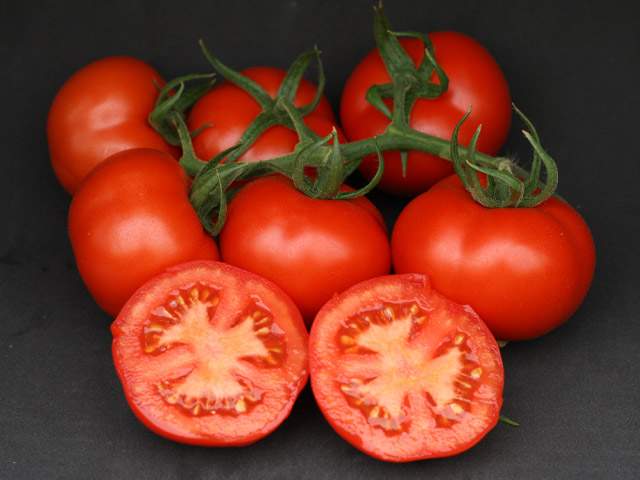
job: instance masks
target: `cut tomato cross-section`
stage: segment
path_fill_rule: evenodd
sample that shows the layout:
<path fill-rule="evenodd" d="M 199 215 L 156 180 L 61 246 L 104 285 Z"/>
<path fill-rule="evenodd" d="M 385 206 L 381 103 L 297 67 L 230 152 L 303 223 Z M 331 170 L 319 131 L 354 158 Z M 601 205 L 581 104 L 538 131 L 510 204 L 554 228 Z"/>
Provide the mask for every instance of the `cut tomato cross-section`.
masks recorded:
<path fill-rule="evenodd" d="M 325 305 L 313 323 L 310 339 L 310 359 L 311 383 L 318 405 L 329 422 L 340 435 L 359 449 L 377 458 L 397 462 L 452 455 L 470 447 L 482 438 L 497 422 L 502 401 L 504 374 L 499 349 L 489 330 L 471 309 L 454 303 L 431 289 L 428 278 L 422 275 L 391 275 L 366 281 L 351 288 Z"/>
<path fill-rule="evenodd" d="M 125 306 L 112 326 L 114 362 L 130 406 L 141 421 L 154 432 L 180 442 L 203 445 L 247 445 L 270 433 L 286 418 L 308 377 L 307 358 L 307 332 L 299 312 L 290 299 L 275 285 L 255 275 L 222 263 L 201 261 L 180 265 L 153 279 L 140 289 Z"/>

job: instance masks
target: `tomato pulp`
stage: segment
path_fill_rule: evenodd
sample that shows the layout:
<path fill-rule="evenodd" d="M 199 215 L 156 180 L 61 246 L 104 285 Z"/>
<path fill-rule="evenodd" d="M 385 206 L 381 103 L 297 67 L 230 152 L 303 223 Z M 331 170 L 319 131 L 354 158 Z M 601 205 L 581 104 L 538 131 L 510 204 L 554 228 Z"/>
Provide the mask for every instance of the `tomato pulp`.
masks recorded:
<path fill-rule="evenodd" d="M 253 443 L 273 431 L 287 418 L 296 399 L 308 380 L 307 349 L 308 335 L 298 310 L 289 298 L 272 283 L 240 269 L 218 262 L 198 261 L 174 266 L 145 284 L 127 303 L 112 325 L 114 363 L 130 407 L 143 424 L 159 435 L 178 442 L 208 446 L 239 446 Z"/>
<path fill-rule="evenodd" d="M 504 373 L 498 345 L 486 326 L 470 308 L 455 303 L 433 290 L 426 275 L 388 275 L 368 280 L 354 286 L 328 302 L 319 312 L 312 326 L 309 346 L 311 386 L 318 405 L 331 426 L 347 441 L 369 455 L 386 461 L 401 462 L 453 455 L 474 446 L 497 423 L 502 400 Z"/>

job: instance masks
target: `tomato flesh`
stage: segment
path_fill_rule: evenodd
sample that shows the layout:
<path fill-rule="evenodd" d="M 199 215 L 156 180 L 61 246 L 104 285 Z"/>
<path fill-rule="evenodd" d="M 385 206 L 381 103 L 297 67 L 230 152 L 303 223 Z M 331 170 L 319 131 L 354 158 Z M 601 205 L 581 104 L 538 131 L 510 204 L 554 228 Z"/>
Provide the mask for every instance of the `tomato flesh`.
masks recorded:
<path fill-rule="evenodd" d="M 127 304 L 112 326 L 114 361 L 130 406 L 139 419 L 151 430 L 167 438 L 184 443 L 213 446 L 250 444 L 270 433 L 287 417 L 297 396 L 307 382 L 307 333 L 299 313 L 289 298 L 270 282 L 237 268 L 217 262 L 200 261 L 187 263 L 170 269 L 141 288 Z"/>
<path fill-rule="evenodd" d="M 497 422 L 502 401 L 504 374 L 498 345 L 486 326 L 470 308 L 455 303 L 431 289 L 428 278 L 422 275 L 392 275 L 366 281 L 351 288 L 325 305 L 314 321 L 310 336 L 310 367 L 313 392 L 319 406 L 328 421 L 341 436 L 367 454 L 386 461 L 401 462 L 456 454 L 476 444 Z"/>

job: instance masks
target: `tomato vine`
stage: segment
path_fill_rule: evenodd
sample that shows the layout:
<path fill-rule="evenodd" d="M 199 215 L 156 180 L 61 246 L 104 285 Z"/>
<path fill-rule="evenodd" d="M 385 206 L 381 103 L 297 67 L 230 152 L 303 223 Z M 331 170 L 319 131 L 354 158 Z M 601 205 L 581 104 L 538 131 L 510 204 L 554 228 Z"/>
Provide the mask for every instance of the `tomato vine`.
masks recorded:
<path fill-rule="evenodd" d="M 321 138 L 303 123 L 302 117 L 315 108 L 322 95 L 325 78 L 317 49 L 304 53 L 292 65 L 274 99 L 262 87 L 214 57 L 202 40 L 200 45 L 207 59 L 218 73 L 250 94 L 261 106 L 263 111 L 244 133 L 237 144 L 210 159 L 197 159 L 190 142 L 191 137 L 199 132 L 188 132 L 182 112 L 210 87 L 212 82 L 185 90 L 184 82 L 210 77 L 203 75 L 184 76 L 171 82 L 162 90 L 158 104 L 149 121 L 170 141 L 183 147 L 182 165 L 190 176 L 194 177 L 190 198 L 206 230 L 215 236 L 220 232 L 224 223 L 227 203 L 236 190 L 237 181 L 273 173 L 283 174 L 293 179 L 297 188 L 311 197 L 335 199 L 367 194 L 376 184 L 385 168 L 381 152 L 396 150 L 402 151 L 405 162 L 408 149 L 426 152 L 452 162 L 455 171 L 476 201 L 489 208 L 535 206 L 554 194 L 557 183 L 557 168 L 553 160 L 543 149 L 533 124 L 514 106 L 527 130 L 523 132 L 533 149 L 532 169 L 528 172 L 504 157 L 493 157 L 474 150 L 481 131 L 479 126 L 468 148 L 458 144 L 457 133 L 469 112 L 461 119 L 449 141 L 412 129 L 407 122 L 412 105 L 419 98 L 436 98 L 448 89 L 448 78 L 437 62 L 428 36 L 418 32 L 392 32 L 381 5 L 376 10 L 374 30 L 377 45 L 392 80 L 390 84 L 376 85 L 367 92 L 368 101 L 390 118 L 391 122 L 382 134 L 366 139 L 339 144 L 336 134 Z M 273 125 L 283 125 L 296 130 L 300 141 L 292 153 L 258 162 L 236 162 L 241 154 L 248 149 L 260 134 Z M 363 157 L 377 154 L 380 161 L 377 174 L 366 186 L 353 192 L 339 192 L 339 185 L 355 171 Z M 318 65 L 318 90 L 314 101 L 302 107 L 293 107 L 293 97 L 304 72 L 314 57 Z M 425 56 L 421 64 L 416 68 L 397 40 L 400 35 L 420 38 L 424 44 Z M 304 173 L 309 166 L 316 172 L 313 181 Z M 478 172 L 487 176 L 487 186 L 481 185 Z M 384 102 L 385 97 L 393 100 L 393 111 Z M 541 181 L 543 167 L 546 172 L 546 184 Z M 430 81 L 435 72 L 439 83 Z"/>

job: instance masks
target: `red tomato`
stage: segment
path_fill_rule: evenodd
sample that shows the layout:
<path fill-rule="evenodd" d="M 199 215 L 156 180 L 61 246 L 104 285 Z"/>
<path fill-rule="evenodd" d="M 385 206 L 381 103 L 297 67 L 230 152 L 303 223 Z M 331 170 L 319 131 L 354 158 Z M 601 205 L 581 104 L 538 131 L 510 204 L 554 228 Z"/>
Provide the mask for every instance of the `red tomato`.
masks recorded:
<path fill-rule="evenodd" d="M 249 125 L 262 111 L 260 105 L 246 92 L 229 81 L 224 81 L 200 98 L 193 107 L 188 118 L 189 131 L 194 131 L 206 124 L 212 124 L 198 133 L 193 139 L 193 145 L 197 158 L 207 161 L 226 149 L 235 145 Z M 292 152 L 299 141 L 297 133 L 285 126 L 277 125 L 267 129 L 238 160 L 245 162 L 253 162 L 281 156 Z M 335 125 L 335 117 L 327 100 L 324 96 L 315 110 L 304 118 L 305 124 L 319 136 L 324 137 L 330 134 Z M 254 67 L 240 72 L 259 84 L 274 98 L 282 81 L 285 77 L 286 71 L 270 67 Z M 293 104 L 299 108 L 312 102 L 317 91 L 315 86 L 306 79 L 302 79 Z M 346 142 L 342 132 L 338 129 L 340 143 Z"/>
<path fill-rule="evenodd" d="M 307 353 L 308 336 L 299 312 L 289 298 L 271 282 L 237 268 L 217 262 L 198 261 L 175 266 L 145 284 L 127 303 L 112 325 L 114 363 L 130 407 L 142 423 L 157 434 L 178 442 L 209 446 L 248 445 L 269 434 L 284 421 L 308 378 Z"/>
<path fill-rule="evenodd" d="M 196 259 L 219 260 L 219 252 L 214 239 L 204 231 L 197 215 L 188 200 L 189 180 L 182 167 L 169 154 L 149 149 L 132 149 L 115 154 L 104 161 L 87 176 L 72 199 L 68 220 L 69 233 L 78 269 L 88 289 L 100 307 L 114 317 L 137 288 L 169 266 Z"/>
<path fill-rule="evenodd" d="M 487 324 L 499 340 L 522 340 L 539 336 L 562 324 L 577 310 L 589 289 L 595 266 L 595 247 L 589 228 L 581 217 L 571 206 L 553 197 L 533 208 L 488 209 L 475 202 L 456 176 L 452 176 L 435 185 L 427 192 L 413 199 L 399 215 L 392 233 L 393 268 L 398 273 L 416 272 L 429 275 L 435 289 L 457 302 L 470 305 Z"/>
<path fill-rule="evenodd" d="M 365 281 L 349 289 L 323 306 L 312 325 L 309 347 L 311 386 L 318 405 L 331 426 L 347 441 L 367 454 L 382 460 L 400 462 L 453 455 L 469 448 L 478 442 L 498 421 L 504 383 L 504 371 L 497 343 L 485 325 L 471 309 L 455 303 L 433 290 L 425 275 L 391 275 Z"/>
<path fill-rule="evenodd" d="M 166 142 L 148 123 L 148 118 L 155 105 L 159 91 L 154 81 L 161 85 L 165 84 L 157 71 L 143 61 L 128 57 L 108 57 L 89 64 L 74 74 L 62 87 L 54 99 L 50 109 L 47 124 L 47 134 L 51 161 L 54 173 L 65 190 L 70 194 L 74 194 L 80 183 L 93 167 L 109 156 L 120 151 L 137 147 L 147 147 L 164 151 L 178 158 L 179 150 Z"/>
<path fill-rule="evenodd" d="M 470 37 L 454 32 L 438 32 L 428 35 L 434 46 L 436 59 L 449 78 L 449 89 L 437 99 L 418 99 L 411 110 L 410 125 L 415 130 L 449 140 L 455 127 L 472 106 L 471 114 L 459 130 L 459 143 L 467 146 L 478 125 L 482 123 L 482 131 L 476 146 L 478 151 L 491 155 L 497 154 L 506 139 L 510 127 L 511 113 L 511 102 L 508 86 L 500 67 L 486 49 Z M 343 130 L 349 141 L 361 140 L 384 132 L 390 120 L 369 103 L 364 96 L 371 85 L 390 83 L 390 78 L 377 48 L 363 59 L 348 79 L 343 91 L 340 114 Z M 423 192 L 439 180 L 453 173 L 453 169 L 449 161 L 430 154 L 414 151 L 409 151 L 406 176 L 403 176 L 400 154 L 397 150 L 384 153 L 385 167 L 383 178 L 377 186 L 390 193 L 413 196 Z M 422 61 L 424 51 L 422 41 L 415 38 L 401 38 L 400 43 L 417 65 Z M 361 162 L 360 171 L 365 177 L 371 179 L 376 174 L 378 163 L 377 156 L 368 156 Z"/>
<path fill-rule="evenodd" d="M 390 250 L 387 232 L 380 214 L 364 196 L 353 200 L 329 200 L 313 199 L 298 191 L 290 180 L 281 176 L 269 176 L 247 183 L 229 202 L 226 221 L 219 238 L 221 254 L 224 261 L 253 272 L 273 281 L 289 295 L 300 310 L 306 322 L 310 324 L 320 307 L 335 294 L 364 279 L 390 273 Z"/>

